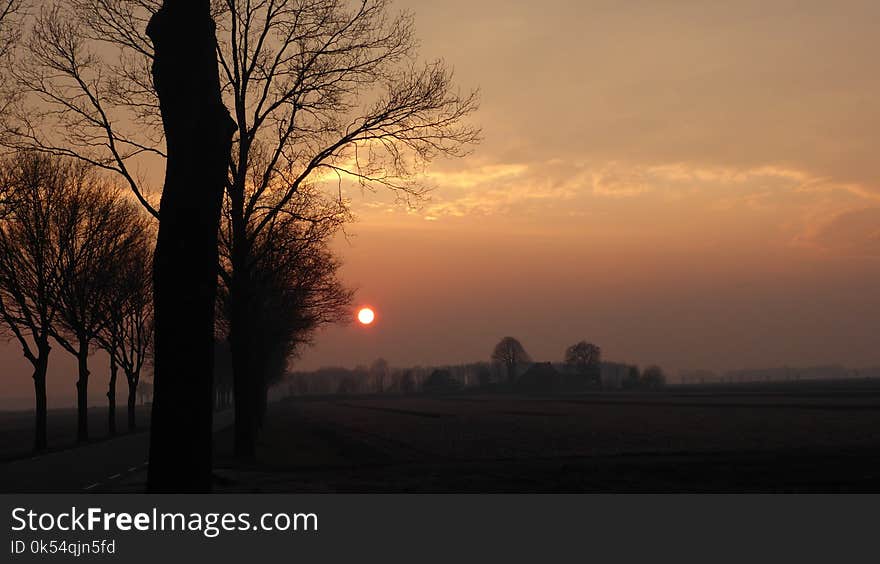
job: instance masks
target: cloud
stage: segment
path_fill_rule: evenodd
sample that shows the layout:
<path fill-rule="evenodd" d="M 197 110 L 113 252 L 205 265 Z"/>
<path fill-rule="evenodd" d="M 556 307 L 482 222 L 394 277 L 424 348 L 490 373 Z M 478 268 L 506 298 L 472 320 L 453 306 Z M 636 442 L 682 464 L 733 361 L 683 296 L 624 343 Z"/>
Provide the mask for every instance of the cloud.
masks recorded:
<path fill-rule="evenodd" d="M 826 251 L 845 256 L 868 257 L 880 257 L 880 207 L 870 207 L 841 213 L 817 229 L 807 241 Z"/>
<path fill-rule="evenodd" d="M 702 208 L 725 210 L 744 208 L 755 210 L 780 210 L 809 207 L 810 202 L 823 201 L 830 197 L 852 208 L 852 201 L 877 200 L 880 196 L 865 186 L 839 182 L 791 167 L 769 165 L 747 168 L 712 166 L 682 162 L 643 164 L 617 160 L 603 162 L 571 161 L 556 158 L 537 162 L 519 162 L 479 163 L 473 167 L 462 161 L 458 170 L 431 170 L 421 181 L 433 188 L 430 199 L 407 212 L 439 220 L 445 217 L 532 215 L 583 215 L 583 211 L 603 207 L 603 200 L 692 201 L 696 213 Z M 826 212 L 839 213 L 842 205 L 823 205 Z M 785 221 L 797 219 L 790 216 Z"/>
<path fill-rule="evenodd" d="M 511 180 L 527 175 L 530 165 L 522 163 L 498 163 L 496 164 L 485 164 L 457 171 L 428 171 L 422 175 L 424 181 L 441 185 L 446 188 L 468 189 Z"/>

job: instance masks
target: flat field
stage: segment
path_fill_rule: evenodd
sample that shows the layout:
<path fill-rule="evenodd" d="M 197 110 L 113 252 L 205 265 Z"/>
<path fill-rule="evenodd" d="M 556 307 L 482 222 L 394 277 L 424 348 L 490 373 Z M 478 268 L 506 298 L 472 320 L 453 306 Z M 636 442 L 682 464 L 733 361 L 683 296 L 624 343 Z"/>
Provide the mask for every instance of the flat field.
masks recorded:
<path fill-rule="evenodd" d="M 229 491 L 463 492 L 772 491 L 880 491 L 880 385 L 855 383 L 793 386 L 741 386 L 730 389 L 673 388 L 655 393 L 599 393 L 549 397 L 466 395 L 442 397 L 333 397 L 292 399 L 271 406 L 255 464 L 241 465 L 229 458 L 230 430 L 218 434 L 218 470 Z"/>
<path fill-rule="evenodd" d="M 28 457 L 32 455 L 34 436 L 34 416 L 33 411 L 0 411 L 0 462 Z M 77 432 L 77 413 L 75 409 L 51 409 L 47 415 L 47 437 L 50 451 L 64 450 L 77 446 L 76 436 Z M 108 434 L 107 407 L 93 407 L 88 410 L 90 437 L 92 441 L 100 441 L 110 438 Z M 127 407 L 124 401 L 117 405 L 116 416 L 117 435 L 124 435 L 128 433 L 127 422 Z M 146 406 L 136 406 L 136 419 L 139 430 L 149 429 L 150 408 Z"/>

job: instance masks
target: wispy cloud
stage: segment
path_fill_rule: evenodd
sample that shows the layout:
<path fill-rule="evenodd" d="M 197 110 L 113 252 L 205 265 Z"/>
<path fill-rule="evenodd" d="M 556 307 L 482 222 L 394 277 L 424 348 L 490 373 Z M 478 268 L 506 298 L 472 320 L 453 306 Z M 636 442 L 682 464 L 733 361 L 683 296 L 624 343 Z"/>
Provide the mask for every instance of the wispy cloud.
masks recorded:
<path fill-rule="evenodd" d="M 429 200 L 408 212 L 436 220 L 446 217 L 458 217 L 540 213 L 554 211 L 569 214 L 594 205 L 604 199 L 658 198 L 665 200 L 693 199 L 695 207 L 708 206 L 717 209 L 732 209 L 739 206 L 764 209 L 827 194 L 838 194 L 842 200 L 848 197 L 868 201 L 880 200 L 880 194 L 864 186 L 836 182 L 832 179 L 813 175 L 806 171 L 788 167 L 768 165 L 750 168 L 716 167 L 677 162 L 645 165 L 616 160 L 602 163 L 572 162 L 554 159 L 530 163 L 490 163 L 457 170 L 435 170 L 425 174 L 422 181 L 434 189 Z"/>

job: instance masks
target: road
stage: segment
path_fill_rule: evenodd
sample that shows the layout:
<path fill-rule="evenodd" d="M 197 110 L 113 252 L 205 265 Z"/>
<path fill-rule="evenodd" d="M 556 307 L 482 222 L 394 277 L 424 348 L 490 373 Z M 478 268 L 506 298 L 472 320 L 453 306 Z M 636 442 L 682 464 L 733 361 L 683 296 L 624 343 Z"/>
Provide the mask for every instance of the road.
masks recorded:
<path fill-rule="evenodd" d="M 149 433 L 143 432 L 25 459 L 17 460 L 0 464 L 0 493 L 43 493 L 121 491 L 142 491 L 148 462 Z M 215 414 L 214 428 L 218 431 L 232 425 L 233 414 L 232 410 Z"/>

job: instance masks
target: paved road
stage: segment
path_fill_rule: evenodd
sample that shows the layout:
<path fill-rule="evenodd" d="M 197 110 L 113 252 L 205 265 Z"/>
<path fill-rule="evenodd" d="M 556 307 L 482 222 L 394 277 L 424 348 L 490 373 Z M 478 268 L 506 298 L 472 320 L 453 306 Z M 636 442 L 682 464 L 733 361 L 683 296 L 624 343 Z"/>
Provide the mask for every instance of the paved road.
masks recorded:
<path fill-rule="evenodd" d="M 143 474 L 147 467 L 149 433 L 144 432 L 26 459 L 0 464 L 0 492 L 19 493 L 96 492 L 100 491 L 136 489 L 134 485 L 143 482 Z M 215 431 L 232 425 L 233 420 L 232 410 L 215 414 Z"/>

